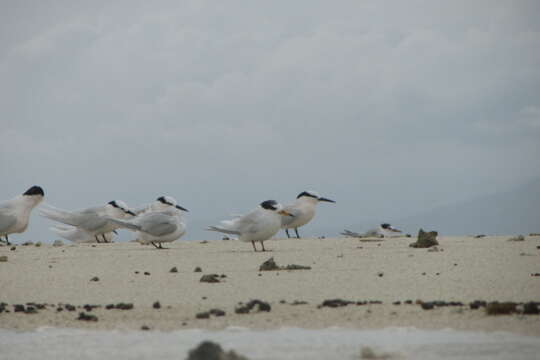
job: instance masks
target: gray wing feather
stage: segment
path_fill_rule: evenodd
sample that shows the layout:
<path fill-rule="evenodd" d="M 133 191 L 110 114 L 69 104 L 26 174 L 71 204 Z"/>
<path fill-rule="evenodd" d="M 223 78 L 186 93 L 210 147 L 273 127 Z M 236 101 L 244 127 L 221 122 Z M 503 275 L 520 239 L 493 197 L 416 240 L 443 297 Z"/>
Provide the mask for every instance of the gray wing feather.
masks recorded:
<path fill-rule="evenodd" d="M 178 226 L 175 221 L 171 216 L 165 214 L 155 213 L 151 213 L 139 220 L 138 224 L 140 227 L 140 231 L 147 233 L 154 236 L 163 236 L 172 233 L 177 230 Z"/>

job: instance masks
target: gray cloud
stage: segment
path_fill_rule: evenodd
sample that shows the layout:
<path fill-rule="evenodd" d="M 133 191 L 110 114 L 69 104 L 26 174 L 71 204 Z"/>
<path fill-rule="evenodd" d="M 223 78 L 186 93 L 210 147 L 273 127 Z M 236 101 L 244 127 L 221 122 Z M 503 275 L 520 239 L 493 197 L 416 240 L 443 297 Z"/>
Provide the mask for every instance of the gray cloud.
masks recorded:
<path fill-rule="evenodd" d="M 319 222 L 311 227 L 313 233 L 324 230 L 328 223 L 348 225 L 388 217 L 402 217 L 433 207 L 510 187 L 539 175 L 539 142 L 540 27 L 534 16 L 539 10 L 535 1 L 505 2 L 382 2 L 378 1 L 330 3 L 309 1 L 292 3 L 210 2 L 93 2 L 79 7 L 70 2 L 12 2 L 0 16 L 0 105 L 3 110 L 0 137 L 0 164 L 3 175 L 3 197 L 8 197 L 35 183 L 45 186 L 50 203 L 67 208 L 79 208 L 119 198 L 136 205 L 162 194 L 171 194 L 192 211 L 193 230 L 187 237 L 202 238 L 202 224 L 234 212 L 246 211 L 267 197 L 289 202 L 301 190 L 314 189 L 338 200 L 338 206 L 321 208 Z M 48 238 L 43 221 L 36 218 L 28 236 Z"/>

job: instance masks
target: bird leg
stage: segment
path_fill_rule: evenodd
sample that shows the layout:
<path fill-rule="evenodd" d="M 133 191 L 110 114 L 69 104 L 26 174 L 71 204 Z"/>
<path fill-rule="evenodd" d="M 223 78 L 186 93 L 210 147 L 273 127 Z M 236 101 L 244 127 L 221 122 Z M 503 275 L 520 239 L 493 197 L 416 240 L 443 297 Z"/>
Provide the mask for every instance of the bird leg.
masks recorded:
<path fill-rule="evenodd" d="M 9 240 L 7 233 L 5 236 L 4 234 L 6 245 L 11 245 L 11 242 L 10 244 Z"/>
<path fill-rule="evenodd" d="M 290 238 L 290 233 L 289 235 L 288 229 L 285 229 L 287 237 Z"/>
<path fill-rule="evenodd" d="M 97 235 L 95 235 L 96 242 L 99 243 L 100 243 L 99 239 Z"/>
<path fill-rule="evenodd" d="M 298 231 L 297 227 L 296 229 L 295 227 L 295 232 L 298 239 L 300 238 Z"/>
<path fill-rule="evenodd" d="M 262 240 L 261 242 L 260 242 L 262 247 L 262 251 L 266 251 L 264 247 L 264 244 Z"/>
<path fill-rule="evenodd" d="M 253 241 L 251 241 L 255 252 L 257 252 L 256 245 L 255 247 L 255 242 Z"/>
<path fill-rule="evenodd" d="M 107 243 L 107 241 L 104 233 L 102 234 L 103 242 L 106 243 Z"/>

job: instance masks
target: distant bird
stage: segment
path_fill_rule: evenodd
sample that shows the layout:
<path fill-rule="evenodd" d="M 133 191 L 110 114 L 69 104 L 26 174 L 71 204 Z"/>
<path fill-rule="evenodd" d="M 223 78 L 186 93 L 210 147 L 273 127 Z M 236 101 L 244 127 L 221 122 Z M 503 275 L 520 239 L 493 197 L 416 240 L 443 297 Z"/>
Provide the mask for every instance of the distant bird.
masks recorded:
<path fill-rule="evenodd" d="M 104 206 L 99 207 L 95 207 L 77 211 L 68 211 L 59 209 L 49 205 L 47 208 L 40 209 L 40 215 L 52 220 L 76 227 L 81 230 L 86 232 L 90 236 L 95 237 L 97 242 L 107 242 L 106 234 L 111 232 L 119 227 L 112 223 L 107 218 L 123 218 L 135 215 L 122 200 L 112 200 Z"/>
<path fill-rule="evenodd" d="M 186 227 L 182 217 L 182 211 L 188 211 L 180 207 L 174 206 L 170 206 L 164 210 L 158 211 L 148 211 L 128 220 L 122 220 L 109 218 L 110 221 L 120 227 L 128 229 L 137 232 L 137 238 L 140 243 L 146 244 L 150 244 L 159 249 L 163 249 L 162 243 L 174 241 L 178 239 L 185 233 Z"/>
<path fill-rule="evenodd" d="M 249 213 L 245 215 L 237 217 L 231 220 L 227 220 L 221 221 L 219 226 L 209 226 L 206 230 L 221 232 L 227 234 L 237 235 L 240 241 L 251 242 L 255 251 L 258 251 L 254 242 L 260 242 L 262 247 L 262 251 L 266 251 L 263 242 L 269 239 L 279 231 L 281 224 L 281 216 L 291 216 L 291 214 L 284 210 L 282 205 L 273 200 L 267 200 L 259 204 L 259 206 Z"/>
<path fill-rule="evenodd" d="M 294 228 L 297 238 L 300 238 L 298 231 L 298 228 L 310 222 L 315 215 L 315 211 L 316 205 L 320 202 L 328 202 L 335 203 L 335 201 L 319 196 L 315 191 L 304 191 L 298 195 L 294 203 L 284 207 L 284 210 L 294 216 L 290 217 L 282 217 L 282 221 L 281 228 L 285 230 L 287 237 L 290 238 L 288 230 Z"/>
<path fill-rule="evenodd" d="M 37 206 L 44 198 L 44 192 L 42 188 L 38 186 L 33 186 L 22 194 L 10 200 L 0 202 L 0 242 L 3 235 L 8 246 L 10 244 L 8 236 L 13 233 L 22 233 L 27 229 L 30 214 L 33 208 Z"/>
<path fill-rule="evenodd" d="M 386 237 L 393 237 L 398 236 L 403 232 L 393 227 L 388 223 L 384 223 L 379 226 L 378 232 L 381 236 Z"/>
<path fill-rule="evenodd" d="M 97 241 L 97 237 L 92 235 L 86 231 L 74 226 L 61 224 L 63 225 L 57 224 L 49 229 L 54 232 L 61 237 L 67 240 L 71 241 L 75 243 L 93 243 Z M 115 229 L 114 231 L 102 234 L 99 238 L 104 242 L 109 243 L 113 242 L 114 238 L 117 233 Z"/>

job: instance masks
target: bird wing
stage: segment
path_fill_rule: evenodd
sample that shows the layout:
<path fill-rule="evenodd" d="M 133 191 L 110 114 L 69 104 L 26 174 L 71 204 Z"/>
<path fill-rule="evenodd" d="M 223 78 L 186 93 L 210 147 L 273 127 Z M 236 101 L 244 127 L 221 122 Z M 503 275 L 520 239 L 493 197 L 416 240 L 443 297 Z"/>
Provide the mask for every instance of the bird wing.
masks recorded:
<path fill-rule="evenodd" d="M 231 228 L 232 228 L 241 234 L 255 233 L 260 230 L 260 226 L 261 213 L 257 209 L 241 217 L 231 220 Z"/>
<path fill-rule="evenodd" d="M 178 225 L 175 220 L 174 217 L 163 213 L 149 213 L 148 215 L 144 216 L 137 222 L 140 228 L 140 231 L 147 233 L 154 236 L 162 236 L 170 234 L 176 231 L 178 227 Z"/>
<path fill-rule="evenodd" d="M 293 205 L 292 204 L 284 207 L 283 210 L 294 216 L 281 216 L 282 226 L 286 226 L 292 223 L 296 218 L 296 217 L 300 215 L 300 210 Z"/>

